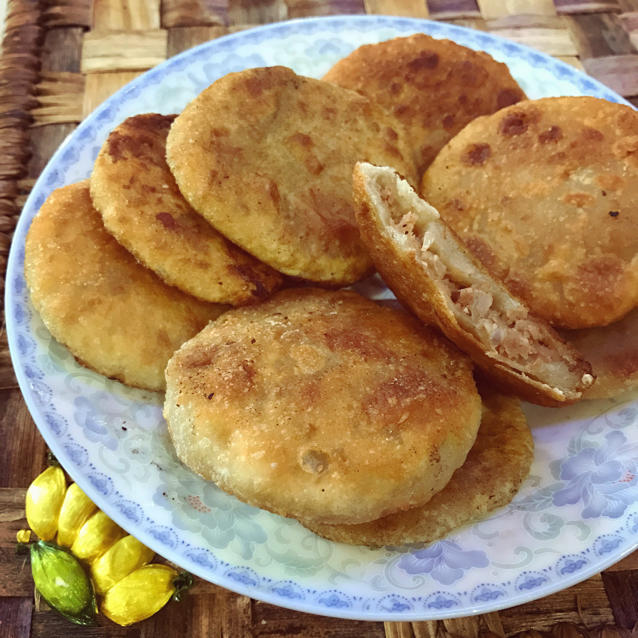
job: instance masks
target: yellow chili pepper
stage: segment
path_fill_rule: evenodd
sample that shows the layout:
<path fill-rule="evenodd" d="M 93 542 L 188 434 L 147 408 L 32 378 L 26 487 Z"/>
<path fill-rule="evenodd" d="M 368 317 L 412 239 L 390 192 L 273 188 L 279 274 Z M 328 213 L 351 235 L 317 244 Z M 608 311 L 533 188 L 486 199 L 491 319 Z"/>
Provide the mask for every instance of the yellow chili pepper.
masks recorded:
<path fill-rule="evenodd" d="M 68 488 L 59 514 L 57 543 L 62 546 L 68 547 L 72 546 L 79 530 L 93 513 L 97 508 L 76 483 L 72 483 Z"/>
<path fill-rule="evenodd" d="M 59 513 L 63 502 L 66 490 L 66 484 L 64 474 L 61 468 L 56 466 L 50 466 L 37 477 L 36 477 L 27 490 L 26 499 L 26 518 L 31 529 L 43 540 L 52 540 L 56 533 Z"/>
<path fill-rule="evenodd" d="M 126 626 L 145 619 L 151 616 L 161 609 L 175 593 L 176 589 L 174 582 L 178 575 L 176 571 L 169 566 L 158 564 L 149 564 L 134 571 L 111 587 L 106 593 L 102 601 L 101 610 L 106 616 L 119 625 Z"/>
<path fill-rule="evenodd" d="M 119 540 L 91 564 L 91 574 L 97 594 L 103 594 L 110 588 L 129 574 L 149 562 L 155 553 L 132 536 L 128 535 Z"/>
<path fill-rule="evenodd" d="M 71 548 L 72 553 L 79 558 L 90 563 L 101 555 L 115 542 L 124 535 L 124 531 L 101 511 L 99 510 L 89 518 L 79 530 Z"/>
<path fill-rule="evenodd" d="M 53 465 L 36 477 L 27 491 L 26 508 L 28 524 L 42 540 L 29 545 L 34 582 L 42 595 L 50 605 L 74 623 L 92 624 L 96 608 L 94 590 L 103 595 L 102 612 L 113 621 L 124 626 L 146 619 L 161 609 L 172 596 L 176 600 L 192 583 L 192 577 L 186 573 L 179 574 L 168 565 L 146 564 L 154 557 L 154 552 L 126 533 L 105 514 L 101 512 L 74 482 L 67 489 L 63 470 Z M 31 530 L 20 530 L 15 537 L 24 549 L 29 543 Z M 78 559 L 89 563 L 93 584 Z M 48 542 L 57 533 L 58 546 Z"/>

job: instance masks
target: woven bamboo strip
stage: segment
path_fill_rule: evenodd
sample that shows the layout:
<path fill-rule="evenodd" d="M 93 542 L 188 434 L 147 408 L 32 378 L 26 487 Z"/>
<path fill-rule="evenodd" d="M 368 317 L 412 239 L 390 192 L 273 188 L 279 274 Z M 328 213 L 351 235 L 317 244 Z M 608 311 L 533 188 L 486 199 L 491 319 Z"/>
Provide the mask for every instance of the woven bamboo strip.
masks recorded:
<path fill-rule="evenodd" d="M 142 71 L 126 71 L 123 72 L 90 73 L 86 75 L 84 98 L 82 106 L 83 117 L 87 116 L 98 106 L 115 92 L 140 75 Z"/>
<path fill-rule="evenodd" d="M 91 0 L 42 0 L 43 10 L 42 17 L 42 21 L 47 28 L 73 26 L 91 27 Z"/>
<path fill-rule="evenodd" d="M 369 14 L 379 14 L 403 16 L 407 16 L 417 18 L 426 18 L 430 15 L 425 0 L 364 0 L 365 11 Z"/>
<path fill-rule="evenodd" d="M 438 638 L 439 634 L 439 625 L 438 621 L 422 621 L 412 623 L 412 629 L 415 638 Z"/>
<path fill-rule="evenodd" d="M 471 616 L 469 617 L 443 620 L 443 624 L 448 633 L 454 635 L 465 636 L 468 638 L 478 638 L 480 628 L 479 626 L 481 617 Z"/>
<path fill-rule="evenodd" d="M 384 624 L 385 638 L 412 638 L 414 634 L 411 627 L 411 623 L 407 622 L 385 622 Z"/>
<path fill-rule="evenodd" d="M 146 70 L 160 63 L 166 59 L 167 45 L 167 34 L 165 30 L 151 30 L 135 32 L 91 32 L 85 35 L 83 42 L 82 55 L 82 71 L 86 73 L 91 72 Z"/>
<path fill-rule="evenodd" d="M 509 28 L 528 28 L 551 29 L 565 30 L 569 29 L 569 19 L 564 16 L 550 15 L 534 15 L 524 14 L 522 15 L 510 15 L 494 19 L 489 19 L 485 21 L 488 29 Z"/>
<path fill-rule="evenodd" d="M 482 18 L 476 0 L 427 0 L 428 9 L 431 17 L 438 20 L 451 21 L 470 18 Z"/>
<path fill-rule="evenodd" d="M 160 28 L 160 0 L 93 0 L 92 26 L 101 30 L 127 31 L 152 30 Z"/>
<path fill-rule="evenodd" d="M 596 1 L 582 0 L 554 0 L 556 8 L 559 13 L 574 14 L 582 14 L 621 11 L 622 9 L 621 4 L 616 0 L 600 0 Z"/>
<path fill-rule="evenodd" d="M 224 0 L 164 0 L 161 4 L 161 23 L 163 27 L 168 28 L 181 26 L 186 27 L 200 26 L 223 25 L 227 24 L 228 1 Z"/>
<path fill-rule="evenodd" d="M 571 16 L 566 19 L 577 46 L 579 56 L 584 59 L 614 55 L 636 53 L 635 48 L 632 44 L 624 23 L 614 14 L 593 14 L 582 16 Z"/>
<path fill-rule="evenodd" d="M 638 570 L 638 552 L 634 552 L 625 558 L 609 568 L 608 567 L 608 571 L 625 571 Z"/>
<path fill-rule="evenodd" d="M 568 29 L 524 28 L 517 29 L 505 28 L 491 30 L 494 34 L 533 48 L 553 56 L 577 56 L 577 49 Z"/>
<path fill-rule="evenodd" d="M 50 72 L 42 74 L 42 79 L 36 88 L 38 107 L 30 109 L 34 120 L 33 126 L 40 126 L 55 123 L 79 123 L 83 117 L 82 105 L 84 90 L 84 76 L 76 73 L 62 72 Z"/>
<path fill-rule="evenodd" d="M 585 70 L 584 69 L 581 61 L 578 57 L 574 56 L 556 56 L 557 58 L 566 63 L 581 71 Z"/>
<path fill-rule="evenodd" d="M 79 73 L 81 65 L 81 48 L 84 31 L 83 27 L 67 27 L 47 30 L 41 53 L 41 69 L 44 71 L 56 71 L 74 72 Z"/>
<path fill-rule="evenodd" d="M 168 35 L 167 56 L 170 57 L 185 50 L 197 45 L 222 36 L 249 28 L 250 25 L 235 25 L 231 27 L 212 26 L 182 27 L 177 27 L 169 30 Z"/>
<path fill-rule="evenodd" d="M 288 0 L 288 18 L 297 18 L 349 14 L 365 14 L 364 0 L 330 0 L 326 1 L 316 0 Z"/>
<path fill-rule="evenodd" d="M 478 4 L 482 15 L 485 19 L 490 19 L 503 17 L 513 15 L 556 15 L 556 9 L 553 0 L 478 0 Z"/>
<path fill-rule="evenodd" d="M 584 69 L 591 75 L 605 84 L 624 97 L 629 97 L 638 96 L 638 54 L 628 54 L 588 59 L 583 61 Z"/>
<path fill-rule="evenodd" d="M 4 308 L 4 276 L 10 243 L 19 209 L 16 199 L 19 193 L 18 180 L 25 176 L 29 153 L 29 139 L 28 130 L 31 120 L 28 110 L 34 97 L 34 86 L 38 78 L 39 59 L 38 54 L 42 39 L 42 31 L 39 25 L 39 2 L 12 3 L 7 6 L 2 59 L 0 66 L 0 156 L 3 160 L 0 178 L 0 199 L 3 204 L 0 210 L 3 221 L 0 230 L 0 303 Z"/>
<path fill-rule="evenodd" d="M 228 7 L 226 25 L 265 24 L 285 20 L 290 17 L 288 10 L 288 2 L 265 0 L 253 2 L 231 0 Z"/>
<path fill-rule="evenodd" d="M 634 49 L 638 49 L 638 11 L 636 12 L 629 12 L 618 15 L 618 20 L 627 34 Z"/>

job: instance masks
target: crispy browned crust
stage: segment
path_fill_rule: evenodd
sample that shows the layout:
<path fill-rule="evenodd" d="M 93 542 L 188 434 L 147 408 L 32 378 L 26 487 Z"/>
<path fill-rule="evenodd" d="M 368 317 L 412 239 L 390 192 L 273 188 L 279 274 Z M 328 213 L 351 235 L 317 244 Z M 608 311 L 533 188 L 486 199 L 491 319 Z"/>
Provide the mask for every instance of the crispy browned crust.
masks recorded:
<path fill-rule="evenodd" d="M 536 404 L 551 406 L 566 405 L 580 399 L 583 390 L 592 383 L 591 368 L 575 349 L 567 345 L 545 321 L 529 316 L 541 329 L 556 357 L 565 368 L 566 375 L 560 387 L 530 375 L 522 368 L 513 366 L 484 344 L 459 323 L 451 309 L 449 300 L 435 277 L 425 268 L 417 250 L 407 249 L 394 238 L 381 218 L 381 213 L 371 199 L 371 178 L 367 174 L 372 165 L 358 163 L 353 174 L 353 183 L 357 217 L 362 237 L 379 272 L 400 301 L 414 312 L 422 321 L 439 327 L 445 335 L 472 358 L 504 390 Z M 497 291 L 515 304 L 522 304 L 488 273 L 468 251 L 441 219 L 438 223 L 456 252 L 455 256 L 471 263 L 484 282 L 489 282 L 492 292 Z M 393 206 L 404 206 L 397 200 L 393 200 Z M 393 169 L 381 169 L 392 173 Z M 399 180 L 395 173 L 394 179 Z"/>
<path fill-rule="evenodd" d="M 471 361 L 446 339 L 405 312 L 383 307 L 351 291 L 329 291 L 306 288 L 282 291 L 260 305 L 230 310 L 177 351 L 166 368 L 167 388 L 164 413 L 178 457 L 194 471 L 250 504 L 284 515 L 325 522 L 361 522 L 426 501 L 447 483 L 455 469 L 462 464 L 476 436 L 480 418 L 480 399 L 473 381 Z"/>
<path fill-rule="evenodd" d="M 458 233 L 471 252 L 537 315 L 557 327 L 577 329 L 607 325 L 618 320 L 638 304 L 638 113 L 631 107 L 588 96 L 574 96 L 524 101 L 471 122 L 443 148 L 423 176 L 420 194 L 438 210 L 443 220 Z"/>
<path fill-rule="evenodd" d="M 425 505 L 390 515 L 374 521 L 357 525 L 322 525 L 305 521 L 300 521 L 314 532 L 333 541 L 374 547 L 432 542 L 445 536 L 455 529 L 482 519 L 489 513 L 508 504 L 516 494 L 529 472 L 533 458 L 534 442 L 518 399 L 497 394 L 484 388 L 479 388 L 483 401 L 483 414 L 476 441 L 463 465 L 454 474 L 448 484 Z"/>
<path fill-rule="evenodd" d="M 194 211 L 181 194 L 165 160 L 166 138 L 175 116 L 148 113 L 129 117 L 111 132 L 97 157 L 90 180 L 91 195 L 96 209 L 101 213 L 106 229 L 139 260 L 167 283 L 205 301 L 238 305 L 257 302 L 267 297 L 282 285 L 282 275 L 254 258 L 230 242 Z"/>
<path fill-rule="evenodd" d="M 57 189 L 49 196 L 34 219 L 28 233 L 25 248 L 25 276 L 33 305 L 55 339 L 67 346 L 80 362 L 106 376 L 117 379 L 128 385 L 160 392 L 165 387 L 164 368 L 173 351 L 229 307 L 203 302 L 165 284 L 152 272 L 140 264 L 104 229 L 100 214 L 92 207 L 87 181 Z"/>
<path fill-rule="evenodd" d="M 347 285 L 370 273 L 371 262 L 360 240 L 354 216 L 351 187 L 351 169 L 359 159 L 395 164 L 411 180 L 418 179 L 403 132 L 384 110 L 355 92 L 315 79 L 303 77 L 284 67 L 250 69 L 222 77 L 197 96 L 174 121 L 167 139 L 167 159 L 181 191 L 193 207 L 228 238 L 265 263 L 288 275 L 326 284 Z"/>
<path fill-rule="evenodd" d="M 495 60 L 486 53 L 475 51 L 445 39 L 437 39 L 425 34 L 414 34 L 360 47 L 334 65 L 325 75 L 323 79 L 360 93 L 386 109 L 408 132 L 419 176 L 447 141 L 477 116 L 488 114 L 526 98 L 525 94 L 510 74 L 506 65 Z"/>

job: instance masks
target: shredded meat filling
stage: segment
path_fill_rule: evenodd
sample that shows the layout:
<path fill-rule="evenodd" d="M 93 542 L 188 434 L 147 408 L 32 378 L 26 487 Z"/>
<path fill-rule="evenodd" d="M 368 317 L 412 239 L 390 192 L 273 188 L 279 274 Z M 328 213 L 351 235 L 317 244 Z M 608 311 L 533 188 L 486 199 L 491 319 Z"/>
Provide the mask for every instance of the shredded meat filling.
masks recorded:
<path fill-rule="evenodd" d="M 459 313 L 467 317 L 468 321 L 461 322 L 470 326 L 476 337 L 483 343 L 491 347 L 503 357 L 530 366 L 552 359 L 550 349 L 543 345 L 544 334 L 540 327 L 534 322 L 528 319 L 525 309 L 513 307 L 500 310 L 495 308 L 493 295 L 483 290 L 455 282 L 450 276 L 445 265 L 439 256 L 429 251 L 422 251 L 421 255 L 429 270 L 431 275 L 437 279 L 446 291 Z"/>
<path fill-rule="evenodd" d="M 481 342 L 494 349 L 499 355 L 532 368 L 552 359 L 551 350 L 542 343 L 546 337 L 538 325 L 527 317 L 527 312 L 523 308 L 514 306 L 496 309 L 493 294 L 480 289 L 454 281 L 451 277 L 445 264 L 439 255 L 429 250 L 432 240 L 427 232 L 418 238 L 415 229 L 418 219 L 414 211 L 407 211 L 397 222 L 398 215 L 394 218 L 396 227 L 400 232 L 411 240 L 422 241 L 420 255 L 431 276 L 437 280 L 456 308 L 457 315 L 463 324 L 470 329 Z M 462 316 L 467 318 L 464 322 Z"/>

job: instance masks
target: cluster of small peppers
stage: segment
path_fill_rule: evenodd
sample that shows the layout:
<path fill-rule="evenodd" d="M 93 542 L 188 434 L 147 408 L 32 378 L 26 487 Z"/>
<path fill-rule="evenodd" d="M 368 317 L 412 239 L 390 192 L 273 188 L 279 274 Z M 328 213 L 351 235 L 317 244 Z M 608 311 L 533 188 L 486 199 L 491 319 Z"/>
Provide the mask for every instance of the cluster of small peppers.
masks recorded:
<path fill-rule="evenodd" d="M 87 625 L 94 624 L 98 607 L 96 597 L 100 599 L 99 611 L 116 623 L 125 626 L 145 619 L 156 613 L 172 598 L 178 600 L 180 594 L 193 582 L 189 574 L 180 573 L 166 564 L 149 564 L 154 556 L 154 552 L 126 533 L 94 505 L 75 482 L 67 487 L 64 473 L 60 467 L 50 466 L 36 478 L 28 488 L 26 498 L 26 518 L 31 530 L 18 531 L 17 540 L 28 545 L 32 530 L 40 539 L 29 545 L 29 549 L 33 579 L 39 593 L 51 607 L 76 624 Z"/>

